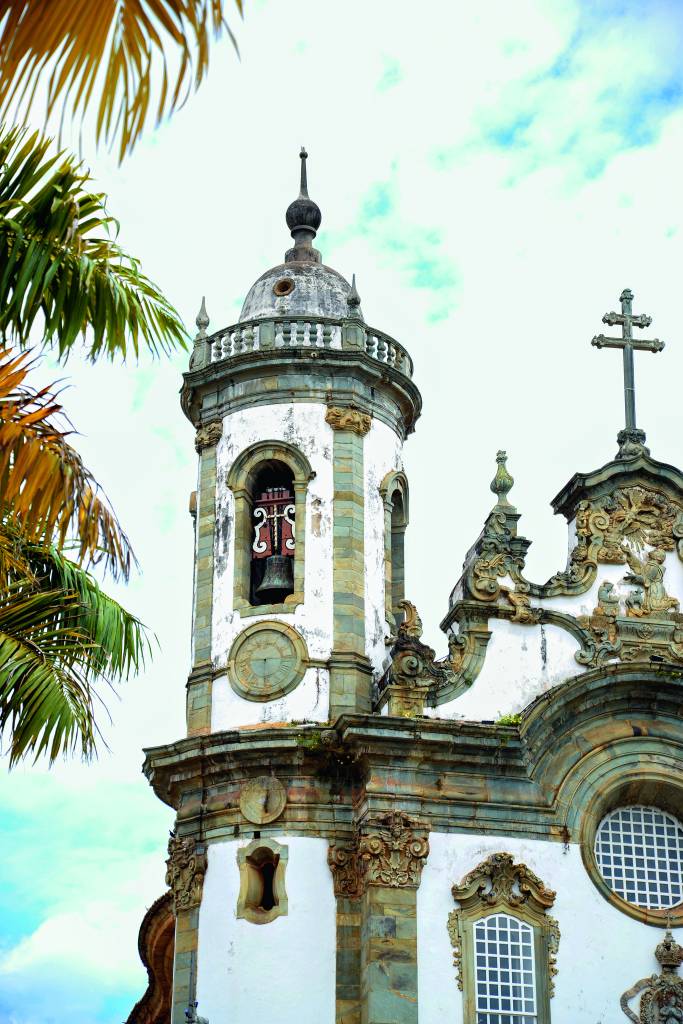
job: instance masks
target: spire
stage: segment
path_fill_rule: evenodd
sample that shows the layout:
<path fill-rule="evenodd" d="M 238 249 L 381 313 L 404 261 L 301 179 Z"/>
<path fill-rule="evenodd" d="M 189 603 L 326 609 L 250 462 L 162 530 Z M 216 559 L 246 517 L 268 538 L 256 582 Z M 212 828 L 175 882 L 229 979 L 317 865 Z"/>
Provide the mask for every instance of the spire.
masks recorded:
<path fill-rule="evenodd" d="M 286 221 L 295 243 L 293 248 L 287 251 L 285 258 L 285 262 L 321 262 L 320 253 L 311 245 L 322 220 L 321 212 L 317 204 L 308 196 L 307 172 L 307 162 L 308 155 L 303 145 L 299 154 L 301 162 L 300 183 L 300 192 L 298 198 L 290 204 L 286 212 Z"/>
<path fill-rule="evenodd" d="M 301 162 L 300 198 L 309 199 L 307 187 L 307 172 L 306 161 L 308 157 L 308 154 L 303 145 L 299 154 Z"/>

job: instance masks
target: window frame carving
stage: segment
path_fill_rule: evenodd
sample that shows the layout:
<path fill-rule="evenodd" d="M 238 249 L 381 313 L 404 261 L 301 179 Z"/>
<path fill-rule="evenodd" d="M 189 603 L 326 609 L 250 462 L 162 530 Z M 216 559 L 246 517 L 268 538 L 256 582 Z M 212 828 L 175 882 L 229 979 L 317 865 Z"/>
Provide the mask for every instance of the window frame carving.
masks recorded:
<path fill-rule="evenodd" d="M 395 535 L 400 535 L 402 543 L 409 523 L 409 489 L 407 477 L 402 470 L 393 470 L 385 475 L 379 487 L 384 509 L 384 565 L 385 587 L 385 617 L 390 627 L 396 628 L 402 619 L 401 603 L 405 598 L 405 565 L 399 581 L 394 578 L 394 559 Z M 401 520 L 397 525 L 393 522 L 394 500 L 396 493 L 400 493 L 402 508 Z"/>
<path fill-rule="evenodd" d="M 304 590 L 306 523 L 306 510 L 308 485 L 315 475 L 308 460 L 301 450 L 285 441 L 268 440 L 256 442 L 242 451 L 233 462 L 227 474 L 226 482 L 234 498 L 234 554 L 233 607 L 244 617 L 249 616 L 292 613 L 304 600 Z M 251 540 L 253 533 L 251 515 L 253 498 L 252 489 L 259 471 L 270 462 L 282 463 L 292 472 L 294 495 L 296 533 L 293 571 L 294 589 L 281 603 L 253 605 L 250 600 L 251 572 Z"/>
<path fill-rule="evenodd" d="M 533 940 L 537 1009 L 537 1024 L 550 1024 L 550 1000 L 554 993 L 554 978 L 557 973 L 556 960 L 560 938 L 558 922 L 546 912 L 554 904 L 555 894 L 523 863 L 515 864 L 511 853 L 493 853 L 452 887 L 452 895 L 458 906 L 449 913 L 447 928 L 452 945 L 458 986 L 463 993 L 464 1024 L 475 1024 L 477 1018 L 476 1001 L 476 955 L 474 924 L 501 912 L 527 924 L 533 929 Z"/>
<path fill-rule="evenodd" d="M 236 857 L 240 875 L 240 886 L 236 910 L 236 917 L 259 925 L 269 923 L 280 916 L 288 916 L 288 901 L 285 882 L 285 876 L 288 859 L 288 847 L 268 838 L 257 838 L 247 845 L 238 849 Z M 254 867 L 251 860 L 258 850 L 268 849 L 277 860 L 273 876 L 273 893 L 277 901 L 270 910 L 263 910 L 253 906 L 249 901 L 253 884 L 253 875 Z"/>

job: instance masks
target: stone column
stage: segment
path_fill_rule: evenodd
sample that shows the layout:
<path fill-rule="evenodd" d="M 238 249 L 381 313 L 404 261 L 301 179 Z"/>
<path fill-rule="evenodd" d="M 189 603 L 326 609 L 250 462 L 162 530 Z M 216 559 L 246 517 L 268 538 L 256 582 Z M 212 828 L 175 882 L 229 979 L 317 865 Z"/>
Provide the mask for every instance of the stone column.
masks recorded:
<path fill-rule="evenodd" d="M 370 416 L 354 409 L 329 406 L 325 419 L 334 429 L 333 456 L 334 497 L 333 502 L 333 646 L 330 661 L 330 719 L 346 712 L 370 712 L 372 669 L 365 652 L 365 591 L 364 524 L 365 499 L 364 484 L 363 439 L 372 425 Z"/>
<path fill-rule="evenodd" d="M 423 865 L 429 851 L 426 827 L 398 810 L 369 818 L 351 842 L 331 845 L 328 857 L 333 876 L 337 901 L 337 987 L 336 1024 L 418 1024 L 416 895 Z"/>
<path fill-rule="evenodd" d="M 216 445 L 222 434 L 222 423 L 217 421 L 204 425 L 197 431 L 195 446 L 199 456 L 199 479 L 197 503 L 195 580 L 193 619 L 193 667 L 187 683 L 187 725 L 188 735 L 210 733 L 212 676 L 211 659 L 215 527 L 216 489 Z"/>

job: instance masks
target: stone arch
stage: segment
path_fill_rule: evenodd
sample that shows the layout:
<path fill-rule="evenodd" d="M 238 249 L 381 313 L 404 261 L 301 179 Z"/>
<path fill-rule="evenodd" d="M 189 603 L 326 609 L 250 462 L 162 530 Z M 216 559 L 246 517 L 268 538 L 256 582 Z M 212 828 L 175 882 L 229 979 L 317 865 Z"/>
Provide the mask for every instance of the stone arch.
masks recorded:
<path fill-rule="evenodd" d="M 407 478 L 402 470 L 393 470 L 385 475 L 379 487 L 384 507 L 385 571 L 385 617 L 391 626 L 397 626 L 401 620 L 403 615 L 400 604 L 405 598 L 404 538 L 409 519 L 409 490 Z"/>
<path fill-rule="evenodd" d="M 306 497 L 309 482 L 315 475 L 308 460 L 302 451 L 288 442 L 276 440 L 265 440 L 254 443 L 241 452 L 234 461 L 227 474 L 227 485 L 234 495 L 235 511 L 234 607 L 243 614 L 265 614 L 293 611 L 304 599 L 304 579 L 306 524 Z M 269 464 L 283 464 L 291 471 L 293 480 L 297 534 L 293 569 L 294 581 L 293 593 L 287 596 L 282 605 L 250 605 L 250 555 L 252 487 L 260 470 Z"/>
<path fill-rule="evenodd" d="M 645 923 L 662 928 L 670 912 L 673 926 L 683 927 L 683 905 L 666 910 L 637 907 L 616 895 L 603 879 L 596 862 L 594 850 L 596 831 L 602 818 L 617 807 L 638 804 L 654 805 L 683 821 L 683 743 L 680 736 L 680 715 L 683 702 L 683 674 L 672 666 L 633 663 L 629 665 L 612 665 L 580 675 L 544 694 L 523 713 L 520 728 L 527 745 L 532 777 L 553 807 L 553 816 L 566 841 L 578 842 L 586 870 L 602 896 L 621 911 Z"/>

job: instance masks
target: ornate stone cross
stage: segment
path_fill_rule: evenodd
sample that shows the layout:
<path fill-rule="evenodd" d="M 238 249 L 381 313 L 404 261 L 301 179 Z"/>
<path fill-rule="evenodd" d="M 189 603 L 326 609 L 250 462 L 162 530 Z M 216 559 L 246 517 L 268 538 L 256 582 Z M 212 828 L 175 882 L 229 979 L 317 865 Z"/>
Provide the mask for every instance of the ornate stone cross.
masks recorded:
<path fill-rule="evenodd" d="M 611 326 L 620 325 L 622 329 L 622 338 L 608 337 L 602 334 L 593 337 L 592 345 L 598 348 L 612 348 L 623 349 L 623 359 L 625 414 L 625 429 L 618 434 L 619 450 L 618 459 L 631 458 L 648 451 L 645 447 L 646 436 L 644 431 L 638 429 L 636 425 L 634 367 L 633 354 L 634 350 L 658 352 L 664 348 L 665 343 L 656 338 L 651 340 L 633 338 L 632 327 L 644 328 L 651 324 L 652 318 L 647 315 L 635 315 L 632 311 L 633 294 L 630 289 L 624 289 L 620 295 L 621 313 L 610 312 L 603 315 L 602 322 Z"/>

